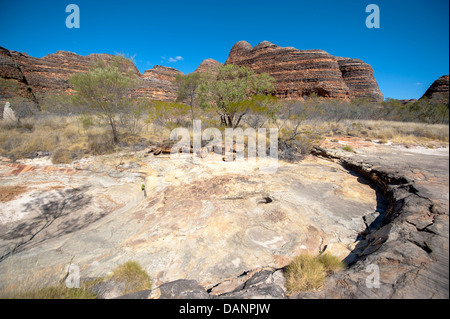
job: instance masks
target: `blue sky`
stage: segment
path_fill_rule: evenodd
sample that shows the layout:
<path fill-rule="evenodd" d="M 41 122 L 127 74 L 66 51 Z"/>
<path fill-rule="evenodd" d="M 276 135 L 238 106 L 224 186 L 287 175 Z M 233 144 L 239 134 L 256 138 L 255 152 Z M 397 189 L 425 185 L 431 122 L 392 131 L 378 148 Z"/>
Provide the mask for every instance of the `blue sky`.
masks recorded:
<path fill-rule="evenodd" d="M 141 1 L 69 0 L 23 1 L 0 0 L 0 46 L 39 57 L 61 50 L 71 51 L 83 55 L 94 53 L 124 53 L 134 57 L 137 67 L 142 73 L 156 65 L 170 66 L 187 73 L 193 72 L 204 59 L 211 58 L 224 63 L 234 42 L 245 40 L 254 46 L 265 40 L 281 46 L 290 46 L 299 49 L 322 49 L 334 55 L 361 59 L 372 65 L 376 78 L 385 97 L 402 99 L 421 97 L 432 82 L 440 76 L 449 73 L 449 0 L 375 0 L 269 1 L 221 0 L 201 1 L 191 0 Z M 368 29 L 364 23 L 368 15 L 365 11 L 366 6 L 373 3 L 380 7 L 380 29 Z M 68 29 L 65 23 L 67 15 L 64 8 L 72 3 L 80 7 L 80 29 Z"/>

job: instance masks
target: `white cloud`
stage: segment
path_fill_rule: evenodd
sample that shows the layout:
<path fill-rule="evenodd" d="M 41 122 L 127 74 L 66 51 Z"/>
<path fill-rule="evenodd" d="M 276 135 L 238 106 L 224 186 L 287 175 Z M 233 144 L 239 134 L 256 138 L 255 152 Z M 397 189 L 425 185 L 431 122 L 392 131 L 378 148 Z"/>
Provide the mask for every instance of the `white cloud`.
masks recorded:
<path fill-rule="evenodd" d="M 164 56 L 160 57 L 162 58 L 161 62 L 164 63 L 162 62 L 174 63 L 179 61 L 183 61 L 185 59 L 181 56 L 176 56 L 175 58 L 171 57 L 168 58 Z"/>

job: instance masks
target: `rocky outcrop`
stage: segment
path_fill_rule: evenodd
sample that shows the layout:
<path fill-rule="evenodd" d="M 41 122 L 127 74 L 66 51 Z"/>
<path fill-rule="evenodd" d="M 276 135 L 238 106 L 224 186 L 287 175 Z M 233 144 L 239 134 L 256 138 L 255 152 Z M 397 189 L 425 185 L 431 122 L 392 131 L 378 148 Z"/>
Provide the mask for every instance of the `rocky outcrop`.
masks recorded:
<path fill-rule="evenodd" d="M 207 60 L 203 60 L 199 66 L 194 72 L 195 73 L 203 73 L 210 72 L 214 73 L 216 72 L 218 67 L 222 66 L 222 63 L 219 62 L 213 59 L 205 59 Z"/>
<path fill-rule="evenodd" d="M 394 152 L 373 155 L 369 158 L 356 155 L 350 156 L 317 147 L 314 152 L 318 155 L 338 160 L 345 167 L 369 179 L 384 191 L 389 204 L 388 210 L 368 224 L 353 252 L 345 259 L 351 266 L 345 271 L 332 276 L 320 291 L 297 294 L 298 298 L 392 298 L 449 299 L 449 215 L 448 194 L 441 192 L 448 187 L 448 156 L 427 156 L 423 154 L 398 160 L 399 153 Z M 373 275 L 379 280 L 377 285 L 374 285 Z"/>
<path fill-rule="evenodd" d="M 231 50 L 226 63 L 249 67 L 259 73 L 266 72 L 277 80 L 274 94 L 281 98 L 302 99 L 313 94 L 327 98 L 332 98 L 345 100 L 362 97 L 378 102 L 383 100 L 383 96 L 378 87 L 372 68 L 361 60 L 335 57 L 322 50 L 301 50 L 291 47 L 280 47 L 265 40 L 254 47 L 243 40 L 235 44 Z"/>
<path fill-rule="evenodd" d="M 431 98 L 446 99 L 448 103 L 449 95 L 449 75 L 444 75 L 437 79 L 428 89 L 422 97 L 423 98 L 428 98 L 433 99 Z"/>
<path fill-rule="evenodd" d="M 364 227 L 363 217 L 376 209 L 376 193 L 369 186 L 358 183 L 357 178 L 339 169 L 337 165 L 313 158 L 307 159 L 300 165 L 282 163 L 278 173 L 273 175 L 255 172 L 255 167 L 212 160 L 199 165 L 181 161 L 172 161 L 164 155 L 155 156 L 147 153 L 150 149 L 138 152 L 130 162 L 121 160 L 123 155 L 107 155 L 102 162 L 87 158 L 63 167 L 72 168 L 74 172 L 49 171 L 29 164 L 20 168 L 6 164 L 0 165 L 0 174 L 8 179 L 8 186 L 14 187 L 25 179 L 30 191 L 13 200 L 3 203 L 0 218 L 0 291 L 7 283 L 9 265 L 17 261 L 31 272 L 23 271 L 23 278 L 13 277 L 18 282 L 27 279 L 35 269 L 36 261 L 52 274 L 37 280 L 58 280 L 60 273 L 59 266 L 63 267 L 75 256 L 72 262 L 83 268 L 82 278 L 103 276 L 123 262 L 133 259 L 146 269 L 155 287 L 180 279 L 194 280 L 217 295 L 231 292 L 251 278 L 234 278 L 245 272 L 263 267 L 281 268 L 288 264 L 291 257 L 303 252 L 318 253 L 326 244 L 328 249 L 343 258 L 353 249 L 354 238 Z M 43 205 L 50 201 L 55 208 L 80 203 L 79 195 L 90 201 L 75 209 L 64 211 L 40 233 L 41 224 L 47 215 L 40 214 L 47 208 Z M 69 187 L 80 188 L 91 185 L 85 192 L 68 193 Z M 63 243 L 56 238 L 63 233 L 72 239 Z M 51 187 L 59 187 L 61 194 L 47 191 Z M 146 198 L 140 190 L 145 177 Z M 106 215 L 100 215 L 103 206 Z M 88 213 L 95 222 L 91 224 Z M 18 232 L 25 227 L 27 232 Z M 36 234 L 30 239 L 27 234 Z M 33 188 L 39 184 L 44 188 Z M 41 185 L 42 180 L 49 182 Z"/>
<path fill-rule="evenodd" d="M 348 58 L 336 57 L 344 81 L 349 89 L 349 94 L 351 99 L 356 98 L 362 98 L 379 102 L 383 101 L 383 97 L 374 76 L 374 72 L 371 66 L 361 60 Z"/>
<path fill-rule="evenodd" d="M 313 94 L 323 97 L 345 100 L 362 97 L 375 101 L 383 101 L 383 96 L 379 89 L 371 66 L 358 59 L 354 59 L 335 57 L 322 50 L 300 50 L 290 47 L 283 48 L 266 41 L 262 42 L 253 48 L 250 44 L 244 41 L 240 41 L 233 46 L 226 63 L 245 66 L 253 69 L 259 73 L 266 72 L 273 76 L 277 81 L 274 94 L 280 98 L 302 99 Z M 39 58 L 32 57 L 24 53 L 9 50 L 0 47 L 0 75 L 9 85 L 2 85 L 1 98 L 7 99 L 17 95 L 23 96 L 38 102 L 40 97 L 45 93 L 56 94 L 73 91 L 68 80 L 74 73 L 87 72 L 92 64 L 97 61 L 110 62 L 114 56 L 107 54 L 92 54 L 85 56 L 66 51 L 61 51 Z M 128 61 L 129 66 L 141 80 L 138 86 L 133 92 L 134 97 L 143 97 L 160 100 L 176 100 L 177 85 L 173 83 L 176 75 L 183 73 L 173 68 L 158 66 L 141 74 L 132 62 Z M 222 64 L 212 59 L 206 59 L 200 65 L 195 72 L 212 72 Z"/>
<path fill-rule="evenodd" d="M 69 165 L 53 167 L 40 158 L 23 164 L 0 161 L 0 174 L 4 186 L 2 193 L 9 192 L 4 198 L 0 212 L 0 290 L 20 283 L 52 285 L 59 280 L 68 262 L 79 265 L 82 279 L 103 277 L 125 261 L 134 259 L 146 269 L 152 279 L 154 289 L 125 296 L 132 298 L 286 298 L 282 269 L 300 252 L 315 253 L 325 251 L 341 257 L 349 264 L 349 268 L 329 277 L 321 290 L 287 296 L 294 298 L 448 298 L 449 258 L 448 150 L 426 150 L 376 145 L 362 146 L 355 153 L 319 148 L 314 148 L 314 154 L 337 162 L 311 157 L 298 164 L 281 162 L 277 174 L 260 174 L 251 166 L 217 162 L 204 162 L 200 165 L 148 154 L 151 149 L 126 156 L 122 153 L 84 159 Z M 108 283 L 96 288 L 106 297 L 120 296 L 120 283 Z M 380 287 L 368 287 L 367 281 L 375 266 L 379 268 Z M 148 194 L 145 198 L 140 188 L 144 180 Z"/>
<path fill-rule="evenodd" d="M 0 47 L 0 77 L 4 84 L 0 88 L 0 97 L 7 98 L 5 99 L 11 98 L 17 95 L 23 96 L 32 100 L 36 100 L 36 98 L 32 90 L 32 89 L 22 71 L 21 65 L 17 63 L 13 57 L 12 52 L 4 48 Z"/>
<path fill-rule="evenodd" d="M 366 178 L 383 191 L 388 201 L 388 208 L 386 212 L 375 217 L 365 216 L 366 230 L 360 234 L 356 247 L 345 260 L 349 267 L 345 270 L 328 277 L 323 287 L 319 290 L 287 295 L 282 269 L 269 268 L 247 273 L 216 285 L 208 291 L 209 295 L 201 298 L 260 298 L 345 299 L 399 299 L 449 299 L 449 215 L 448 195 L 441 191 L 448 186 L 448 156 L 419 155 L 398 161 L 398 153 L 377 153 L 369 158 L 364 155 L 349 155 L 344 152 L 316 147 L 313 152 L 318 156 L 324 157 L 340 162 L 343 167 Z M 161 298 L 159 288 L 146 292 L 144 298 Z M 171 298 L 185 297 L 186 289 L 172 290 Z M 196 282 L 190 282 L 190 286 L 196 286 Z M 172 282 L 164 285 L 172 287 Z"/>
<path fill-rule="evenodd" d="M 142 76 L 139 77 L 142 79 L 139 89 L 135 90 L 135 95 L 140 97 L 144 97 L 153 99 L 165 101 L 174 101 L 177 96 L 177 91 L 178 87 L 174 82 L 177 75 L 183 75 L 182 72 L 173 68 L 156 65 L 151 70 L 146 70 Z"/>
<path fill-rule="evenodd" d="M 87 72 L 93 63 L 100 61 L 110 63 L 115 56 L 107 54 L 91 54 L 86 56 L 82 56 L 72 52 L 65 51 L 61 51 L 39 58 L 32 57 L 24 53 L 13 51 L 0 47 L 0 77 L 7 81 L 11 84 L 4 92 L 0 92 L 0 97 L 5 98 L 9 98 L 18 95 L 38 100 L 43 94 L 52 94 L 69 93 L 73 90 L 68 80 L 73 74 Z M 138 88 L 133 91 L 133 97 L 146 97 L 161 100 L 175 100 L 177 88 L 171 81 L 175 79 L 175 75 L 181 72 L 172 68 L 157 66 L 141 74 L 136 67 L 131 61 L 125 60 L 123 66 L 132 70 L 140 80 Z"/>

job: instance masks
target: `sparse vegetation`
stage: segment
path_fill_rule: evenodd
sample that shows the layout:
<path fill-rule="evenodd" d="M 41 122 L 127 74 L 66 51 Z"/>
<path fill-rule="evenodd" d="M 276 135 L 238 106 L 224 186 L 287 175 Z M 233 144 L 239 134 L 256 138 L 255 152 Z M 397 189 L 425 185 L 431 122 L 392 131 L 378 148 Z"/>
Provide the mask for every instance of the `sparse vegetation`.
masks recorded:
<path fill-rule="evenodd" d="M 3 298 L 8 299 L 96 299 L 97 295 L 90 291 L 90 284 L 83 283 L 80 288 L 67 288 L 64 284 L 60 284 L 56 286 L 43 288 L 20 293 L 11 295 L 3 296 Z"/>
<path fill-rule="evenodd" d="M 344 263 L 338 258 L 335 256 L 328 253 L 321 253 L 317 258 L 317 259 L 324 267 L 327 274 L 328 275 L 330 275 L 344 269 L 345 267 Z"/>
<path fill-rule="evenodd" d="M 342 147 L 342 151 L 343 150 L 347 152 L 350 152 L 355 153 L 355 150 L 350 146 L 346 145 Z"/>
<path fill-rule="evenodd" d="M 110 279 L 125 283 L 125 294 L 150 289 L 152 284 L 150 278 L 146 272 L 137 262 L 133 261 L 128 261 L 115 269 Z"/>
<path fill-rule="evenodd" d="M 0 155 L 15 159 L 33 157 L 37 154 L 50 154 L 54 163 L 69 163 L 84 156 L 107 154 L 128 146 L 151 144 L 159 144 L 168 139 L 171 130 L 177 127 L 191 127 L 193 119 L 201 119 L 203 129 L 210 127 L 230 128 L 278 128 L 279 159 L 298 160 L 311 151 L 312 147 L 327 138 L 336 144 L 342 136 L 358 137 L 365 141 L 381 144 L 392 143 L 430 147 L 448 146 L 449 139 L 448 120 L 448 99 L 424 99 L 411 103 L 406 103 L 393 99 L 387 99 L 382 103 L 374 103 L 364 99 L 355 99 L 350 102 L 324 99 L 312 94 L 303 101 L 281 100 L 268 94 L 273 89 L 274 79 L 266 75 L 257 75 L 253 71 L 230 65 L 219 68 L 217 73 L 210 74 L 178 76 L 176 81 L 180 86 L 177 102 L 130 99 L 129 94 L 135 83 L 129 61 L 122 57 L 117 57 L 109 66 L 101 63 L 93 65 L 89 73 L 76 75 L 70 80 L 76 89 L 76 94 L 46 95 L 38 96 L 42 111 L 38 111 L 33 99 L 15 98 L 12 105 L 19 118 L 16 122 L 0 122 Z M 344 146 L 343 151 L 354 152 L 351 146 Z M 9 90 L 9 82 L 2 81 L 3 87 Z"/>
<path fill-rule="evenodd" d="M 286 266 L 284 274 L 286 279 L 286 287 L 288 291 L 292 293 L 316 289 L 319 289 L 323 284 L 326 277 L 340 270 L 344 269 L 344 264 L 336 257 L 329 254 L 323 254 L 316 256 L 304 253 L 294 258 L 288 266 Z"/>
<path fill-rule="evenodd" d="M 157 144 L 169 138 L 170 130 L 178 126 L 187 127 L 191 126 L 191 107 L 185 104 L 176 102 L 139 101 L 139 105 L 132 109 L 129 117 L 119 114 L 117 118 L 120 123 L 117 127 L 118 138 L 124 141 L 120 146 L 115 143 L 106 122 L 91 112 L 76 112 L 72 115 L 63 115 L 59 112 L 53 113 L 45 110 L 45 104 L 43 104 L 44 110 L 22 118 L 20 122 L 0 122 L 0 155 L 15 159 L 34 157 L 38 152 L 51 154 L 55 163 L 68 163 L 86 156 L 110 153 L 126 145 L 131 146 L 136 143 L 148 143 Z M 427 147 L 433 143 L 435 147 L 448 145 L 449 139 L 448 125 L 379 120 L 326 119 L 328 111 L 320 110 L 321 104 L 314 99 L 303 102 L 281 101 L 273 97 L 256 96 L 246 102 L 247 113 L 238 126 L 244 128 L 275 127 L 279 128 L 279 147 L 281 159 L 297 159 L 308 153 L 313 145 L 328 137 L 334 142 L 338 142 L 338 136 L 356 136 L 366 140 L 385 144 L 389 142 L 408 145 L 421 145 Z M 214 110 L 195 107 L 195 117 L 202 120 L 202 128 L 220 126 L 220 120 Z M 69 98 L 55 99 L 71 103 Z M 73 104 L 68 104 L 64 107 L 69 110 Z"/>
<path fill-rule="evenodd" d="M 111 280 L 125 284 L 125 289 L 123 293 L 126 294 L 152 288 L 151 287 L 151 279 L 138 263 L 134 261 L 129 261 L 117 267 L 110 276 L 91 279 L 89 280 L 81 280 L 80 288 L 68 288 L 63 281 L 53 286 L 36 288 L 22 287 L 15 291 L 0 291 L 0 298 L 3 299 L 97 299 L 98 295 L 94 291 L 94 287 L 106 281 Z"/>

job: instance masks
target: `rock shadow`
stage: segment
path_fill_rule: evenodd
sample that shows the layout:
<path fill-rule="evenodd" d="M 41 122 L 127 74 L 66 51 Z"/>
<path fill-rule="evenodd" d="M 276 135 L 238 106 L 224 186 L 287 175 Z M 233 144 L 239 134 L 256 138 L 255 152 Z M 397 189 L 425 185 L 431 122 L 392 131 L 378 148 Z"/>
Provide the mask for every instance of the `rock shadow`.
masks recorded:
<path fill-rule="evenodd" d="M 377 205 L 375 211 L 362 217 L 365 224 L 366 228 L 359 233 L 355 240 L 357 244 L 354 249 L 350 252 L 348 256 L 344 258 L 343 262 L 349 267 L 359 259 L 370 254 L 379 248 L 384 241 L 375 246 L 373 244 L 374 239 L 372 235 L 386 224 L 386 217 L 388 213 L 389 203 L 384 191 L 381 186 L 370 180 L 358 173 L 347 167 L 343 166 L 350 175 L 357 177 L 357 181 L 362 184 L 370 187 L 376 192 L 376 201 Z"/>
<path fill-rule="evenodd" d="M 39 212 L 37 216 L 28 220 L 19 223 L 5 233 L 0 235 L 0 239 L 8 241 L 7 247 L 2 247 L 0 253 L 0 263 L 12 255 L 50 239 L 54 238 L 77 231 L 105 216 L 107 212 L 96 213 L 92 212 L 79 212 L 92 202 L 92 195 L 86 195 L 88 186 L 78 188 L 59 190 L 55 196 L 50 200 L 44 196 L 31 201 L 25 205 L 25 210 L 34 210 L 38 209 Z"/>

